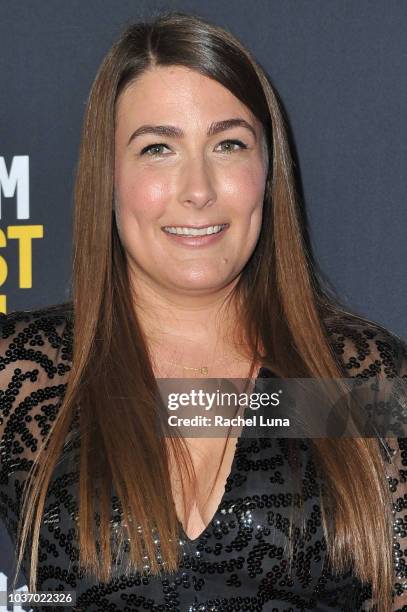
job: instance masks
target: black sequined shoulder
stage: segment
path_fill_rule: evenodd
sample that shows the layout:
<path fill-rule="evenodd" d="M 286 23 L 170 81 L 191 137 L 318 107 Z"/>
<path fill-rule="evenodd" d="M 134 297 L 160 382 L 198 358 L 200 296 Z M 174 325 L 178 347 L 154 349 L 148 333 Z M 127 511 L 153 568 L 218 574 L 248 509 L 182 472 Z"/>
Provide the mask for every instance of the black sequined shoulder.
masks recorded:
<path fill-rule="evenodd" d="M 74 529 L 78 508 L 75 492 L 78 476 L 68 453 L 77 451 L 74 445 L 66 447 L 66 457 L 59 462 L 48 493 L 39 543 L 38 590 L 73 590 L 78 594 L 73 612 L 115 611 L 198 612 L 266 611 L 275 612 L 302 610 L 330 610 L 355 612 L 367 609 L 371 593 L 370 585 L 362 585 L 350 570 L 340 575 L 331 574 L 327 561 L 319 498 L 321 484 L 311 450 L 312 441 L 304 439 L 298 443 L 301 482 L 304 493 L 305 532 L 297 541 L 291 569 L 287 561 L 287 528 L 294 497 L 286 439 L 241 438 L 238 443 L 223 497 L 211 522 L 199 537 L 191 541 L 180 526 L 179 541 L 182 560 L 177 573 L 151 576 L 147 567 L 126 576 L 119 565 L 110 583 L 98 583 L 83 575 L 78 568 L 79 553 Z M 14 544 L 23 484 L 39 444 L 48 432 L 63 399 L 71 367 L 73 331 L 72 305 L 67 303 L 44 309 L 0 315 L 0 515 Z M 407 378 L 407 344 L 380 326 L 372 325 L 345 315 L 327 320 L 326 329 L 335 357 L 349 376 L 369 379 L 374 376 Z M 394 563 L 394 611 L 407 611 L 407 439 L 395 437 L 389 446 L 392 456 L 386 477 L 393 497 Z M 117 524 L 117 499 L 112 496 L 112 530 Z M 258 371 L 258 379 L 270 375 L 266 367 Z M 52 606 L 32 608 L 50 611 Z"/>

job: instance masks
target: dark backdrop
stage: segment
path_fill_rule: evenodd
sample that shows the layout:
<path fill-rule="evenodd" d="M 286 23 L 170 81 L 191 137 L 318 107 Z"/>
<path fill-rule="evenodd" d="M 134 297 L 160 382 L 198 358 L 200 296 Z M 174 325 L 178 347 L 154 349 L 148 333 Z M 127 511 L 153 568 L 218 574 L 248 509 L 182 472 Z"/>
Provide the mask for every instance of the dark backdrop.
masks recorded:
<path fill-rule="evenodd" d="M 189 10 L 227 27 L 245 43 L 267 70 L 282 99 L 290 123 L 315 254 L 323 271 L 347 305 L 407 339 L 407 284 L 405 280 L 407 209 L 406 205 L 407 111 L 407 5 L 404 1 L 350 0 L 259 0 L 158 2 L 137 0 L 35 0 L 0 0 L 0 191 L 1 203 L 0 232 L 0 312 L 43 306 L 67 299 L 70 280 L 73 183 L 84 104 L 98 65 L 114 39 L 128 23 L 169 8 Z M 9 575 L 12 555 L 5 533 L 0 533 L 0 591 Z"/>

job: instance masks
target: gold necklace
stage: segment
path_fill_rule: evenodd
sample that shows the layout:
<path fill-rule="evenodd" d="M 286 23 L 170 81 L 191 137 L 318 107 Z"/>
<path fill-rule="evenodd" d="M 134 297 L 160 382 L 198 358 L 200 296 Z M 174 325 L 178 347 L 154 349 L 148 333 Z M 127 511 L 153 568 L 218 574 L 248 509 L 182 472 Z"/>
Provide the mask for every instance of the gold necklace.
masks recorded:
<path fill-rule="evenodd" d="M 183 370 L 191 370 L 198 373 L 204 375 L 202 376 L 207 376 L 208 374 L 208 366 L 202 366 L 197 368 L 195 367 L 191 367 L 185 366 L 181 364 L 177 364 L 173 362 L 166 361 L 168 364 L 183 368 Z"/>
<path fill-rule="evenodd" d="M 192 367 L 183 365 L 184 364 L 180 364 L 166 360 L 161 360 L 165 363 L 178 367 L 182 367 L 184 371 L 185 370 L 188 370 L 196 372 L 203 375 L 204 376 L 208 376 L 209 368 L 209 366 Z M 215 360 L 212 364 L 212 366 L 222 360 L 222 358 Z M 242 361 L 244 360 L 240 360 L 238 361 Z"/>
<path fill-rule="evenodd" d="M 196 372 L 203 375 L 204 376 L 208 376 L 209 368 L 209 366 L 192 367 L 177 363 L 166 360 L 161 360 L 168 364 L 178 367 L 182 367 L 184 371 L 185 370 L 188 370 Z M 223 359 L 221 358 L 216 360 L 211 364 L 213 365 L 217 363 Z"/>

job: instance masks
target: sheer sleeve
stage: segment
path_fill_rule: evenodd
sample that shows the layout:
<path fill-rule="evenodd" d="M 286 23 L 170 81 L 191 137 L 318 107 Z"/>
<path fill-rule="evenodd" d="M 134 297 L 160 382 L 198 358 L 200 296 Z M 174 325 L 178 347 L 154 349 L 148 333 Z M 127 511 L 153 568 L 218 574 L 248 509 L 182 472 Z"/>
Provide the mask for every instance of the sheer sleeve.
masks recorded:
<path fill-rule="evenodd" d="M 45 309 L 33 311 L 22 311 L 0 315 L 0 516 L 12 539 L 14 540 L 21 500 L 22 485 L 33 462 L 37 449 L 44 439 L 50 428 L 66 387 L 66 377 L 70 367 L 70 330 L 69 305 L 59 305 Z"/>
<path fill-rule="evenodd" d="M 389 453 L 389 459 L 386 465 L 388 482 L 393 499 L 393 535 L 395 579 L 394 584 L 394 612 L 407 612 L 407 437 L 385 438 Z M 397 352 L 397 361 L 396 374 L 399 379 L 397 387 L 398 387 L 397 401 L 404 412 L 404 424 L 407 411 L 407 344 L 399 339 L 396 344 Z"/>
<path fill-rule="evenodd" d="M 401 428 L 392 430 L 390 426 L 385 429 L 386 433 L 382 443 L 386 475 L 392 501 L 393 559 L 394 580 L 393 585 L 393 612 L 407 612 L 407 441 L 406 434 L 407 412 L 407 343 L 394 334 L 379 326 L 375 327 L 365 324 L 345 320 L 330 327 L 334 350 L 350 376 L 365 379 L 375 379 L 386 396 L 391 395 L 392 400 L 390 420 L 394 423 L 393 414 L 397 416 L 397 422 L 401 424 Z"/>

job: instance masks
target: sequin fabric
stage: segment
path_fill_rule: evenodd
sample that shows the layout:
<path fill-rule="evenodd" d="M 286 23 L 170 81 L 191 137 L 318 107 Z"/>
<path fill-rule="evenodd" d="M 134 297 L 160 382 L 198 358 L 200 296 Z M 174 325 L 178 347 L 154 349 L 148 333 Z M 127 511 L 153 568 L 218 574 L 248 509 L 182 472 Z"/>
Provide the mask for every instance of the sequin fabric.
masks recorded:
<path fill-rule="evenodd" d="M 74 612 L 116 611 L 217 612 L 249 611 L 288 612 L 299 610 L 369 610 L 370 584 L 361 585 L 350 569 L 340 575 L 332 573 L 327 562 L 319 499 L 319 477 L 310 452 L 312 441 L 304 439 L 299 442 L 299 460 L 305 515 L 305 533 L 295 538 L 295 551 L 291 568 L 288 564 L 286 550 L 289 513 L 295 498 L 286 439 L 252 439 L 242 436 L 238 440 L 231 470 L 226 482 L 224 495 L 212 520 L 200 536 L 190 540 L 180 525 L 179 536 L 182 558 L 178 573 L 151 576 L 147 565 L 138 572 L 126 576 L 117 565 L 113 579 L 108 583 L 93 582 L 78 570 L 79 551 L 74 537 L 77 506 L 74 487 L 79 477 L 70 460 L 78 451 L 78 444 L 68 441 L 49 488 L 39 543 L 38 590 L 74 590 L 78 595 Z M 0 515 L 14 543 L 23 482 L 39 444 L 49 430 L 63 398 L 71 366 L 73 329 L 71 307 L 67 304 L 34 311 L 14 312 L 0 317 Z M 407 345 L 391 332 L 366 327 L 344 316 L 340 321 L 331 322 L 327 327 L 334 351 L 352 377 L 407 377 Z M 388 443 L 391 454 L 387 471 L 387 479 L 393 498 L 394 568 L 394 611 L 407 611 L 407 438 L 392 438 Z M 112 530 L 120 523 L 117 499 L 112 495 Z M 271 371 L 261 367 L 257 378 L 272 376 Z M 51 606 L 36 609 L 53 610 Z"/>

